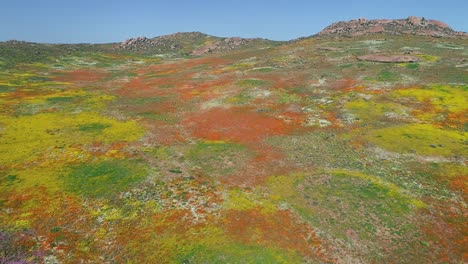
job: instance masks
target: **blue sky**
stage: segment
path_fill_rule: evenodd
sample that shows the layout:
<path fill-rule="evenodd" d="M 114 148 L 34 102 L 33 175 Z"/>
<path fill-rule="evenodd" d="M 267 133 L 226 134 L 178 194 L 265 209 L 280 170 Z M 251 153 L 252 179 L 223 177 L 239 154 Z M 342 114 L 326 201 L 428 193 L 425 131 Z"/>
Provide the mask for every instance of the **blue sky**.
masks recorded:
<path fill-rule="evenodd" d="M 0 0 L 0 41 L 13 39 L 40 42 L 59 43 L 79 43 L 84 42 L 99 43 L 120 41 L 135 36 L 144 36 L 151 37 L 178 32 L 198 31 L 217 36 L 263 37 L 278 40 L 287 40 L 314 34 L 333 22 L 364 17 L 369 19 L 380 18 L 403 18 L 413 15 L 440 20 L 447 23 L 456 30 L 468 32 L 468 0 L 340 0 L 317 1 L 311 0 L 194 0 L 170 0 L 166 1 L 148 0 Z"/>

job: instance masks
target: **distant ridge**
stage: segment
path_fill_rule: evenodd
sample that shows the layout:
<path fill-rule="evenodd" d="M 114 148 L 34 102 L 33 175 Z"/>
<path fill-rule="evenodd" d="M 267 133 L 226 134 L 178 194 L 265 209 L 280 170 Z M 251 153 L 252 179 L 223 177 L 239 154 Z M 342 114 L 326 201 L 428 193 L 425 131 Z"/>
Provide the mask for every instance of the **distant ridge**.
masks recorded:
<path fill-rule="evenodd" d="M 120 42 L 96 44 L 88 43 L 64 44 L 40 43 L 16 40 L 0 41 L 0 55 L 15 53 L 17 57 L 22 57 L 26 61 L 41 57 L 45 57 L 51 54 L 68 54 L 78 51 L 97 51 L 131 53 L 151 55 L 162 54 L 169 56 L 199 56 L 214 53 L 220 53 L 243 50 L 268 48 L 283 44 L 294 43 L 305 39 L 327 37 L 337 38 L 362 36 L 372 34 L 401 35 L 412 35 L 429 36 L 443 38 L 468 38 L 468 33 L 453 30 L 450 26 L 443 22 L 422 17 L 411 16 L 405 19 L 382 19 L 368 20 L 363 18 L 347 21 L 342 21 L 331 24 L 315 35 L 302 37 L 288 41 L 277 41 L 261 38 L 222 37 L 213 36 L 199 32 L 182 32 L 150 38 L 144 37 L 134 37 Z"/>
<path fill-rule="evenodd" d="M 142 37 L 131 38 L 124 41 L 118 45 L 118 49 L 141 53 L 154 52 L 158 53 L 173 52 L 184 53 L 188 55 L 201 55 L 209 53 L 219 53 L 244 48 L 266 46 L 270 46 L 280 42 L 257 38 L 249 38 L 231 37 L 225 38 L 217 37 L 198 32 L 179 32 L 173 34 L 160 36 L 152 38 Z"/>
<path fill-rule="evenodd" d="M 421 35 L 437 37 L 456 37 L 458 36 L 467 37 L 468 34 L 464 32 L 456 32 L 445 23 L 437 20 L 426 19 L 422 17 L 411 16 L 405 19 L 384 19 L 368 20 L 364 18 L 353 20 L 336 22 L 325 28 L 314 36 L 337 36 L 335 37 L 346 36 L 351 37 L 379 33 L 398 35 L 410 34 L 413 35 Z"/>

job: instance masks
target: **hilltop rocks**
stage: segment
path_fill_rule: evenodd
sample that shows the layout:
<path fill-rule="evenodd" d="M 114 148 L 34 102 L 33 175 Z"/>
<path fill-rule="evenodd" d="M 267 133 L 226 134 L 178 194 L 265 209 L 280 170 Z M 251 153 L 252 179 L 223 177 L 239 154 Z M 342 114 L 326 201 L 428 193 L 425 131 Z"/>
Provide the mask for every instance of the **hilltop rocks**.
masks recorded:
<path fill-rule="evenodd" d="M 367 54 L 369 55 L 365 55 L 357 57 L 358 60 L 363 61 L 381 62 L 388 63 L 400 63 L 415 62 L 419 61 L 419 58 L 417 57 L 406 55 L 394 55 L 374 54 Z"/>
<path fill-rule="evenodd" d="M 126 49 L 130 49 L 135 48 L 145 43 L 151 42 L 149 41 L 151 40 L 145 37 L 137 37 L 135 38 L 131 38 L 124 41 L 120 44 L 120 47 Z"/>
<path fill-rule="evenodd" d="M 422 17 L 411 16 L 406 19 L 397 19 L 393 20 L 387 19 L 369 20 L 362 18 L 345 22 L 337 22 L 327 27 L 317 34 L 319 36 L 349 36 L 351 37 L 377 33 L 382 33 L 398 35 L 407 34 L 424 35 L 438 37 L 444 37 L 467 36 L 467 34 L 462 32 L 457 32 L 453 30 L 445 23 L 435 20 L 427 20 Z"/>
<path fill-rule="evenodd" d="M 120 43 L 119 47 L 126 50 L 133 51 L 141 51 L 148 50 L 154 48 L 161 50 L 165 50 L 172 51 L 176 50 L 181 47 L 178 43 L 173 43 L 169 39 L 170 35 L 167 36 L 162 36 L 157 38 L 151 39 L 143 36 L 141 37 L 131 38 L 124 41 Z"/>
<path fill-rule="evenodd" d="M 364 24 L 367 23 L 368 20 L 364 18 L 359 18 L 357 22 L 360 24 Z"/>

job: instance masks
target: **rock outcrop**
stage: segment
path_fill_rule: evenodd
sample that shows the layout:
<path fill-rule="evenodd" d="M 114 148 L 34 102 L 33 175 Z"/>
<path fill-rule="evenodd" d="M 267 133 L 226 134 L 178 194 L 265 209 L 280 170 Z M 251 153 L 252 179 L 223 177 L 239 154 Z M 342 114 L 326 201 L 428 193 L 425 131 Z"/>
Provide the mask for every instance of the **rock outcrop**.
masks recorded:
<path fill-rule="evenodd" d="M 382 33 L 398 35 L 407 34 L 432 36 L 437 37 L 450 37 L 463 36 L 467 38 L 468 34 L 464 32 L 457 32 L 452 29 L 445 23 L 435 20 L 428 20 L 422 17 L 411 16 L 405 19 L 397 19 L 393 20 L 389 19 L 369 20 L 362 18 L 345 22 L 340 22 L 334 23 L 327 27 L 317 34 L 317 36 L 349 36 L 351 37 L 378 33 Z"/>
<path fill-rule="evenodd" d="M 168 36 L 164 36 L 152 39 L 143 36 L 143 37 L 130 38 L 120 43 L 120 48 L 131 51 L 141 51 L 148 50 L 155 47 L 162 50 L 162 49 L 170 51 L 171 50 L 176 50 L 181 46 L 176 43 L 172 43 L 168 38 Z"/>

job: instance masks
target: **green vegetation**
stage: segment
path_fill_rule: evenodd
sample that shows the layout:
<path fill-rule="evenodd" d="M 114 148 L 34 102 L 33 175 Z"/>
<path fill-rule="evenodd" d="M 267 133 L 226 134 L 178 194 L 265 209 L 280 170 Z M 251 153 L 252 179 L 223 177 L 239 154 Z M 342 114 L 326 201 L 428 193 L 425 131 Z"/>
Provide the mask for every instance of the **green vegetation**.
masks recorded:
<path fill-rule="evenodd" d="M 266 263 L 282 263 L 286 264 L 293 263 L 302 263 L 301 257 L 291 252 L 286 252 L 271 248 L 266 248 L 255 246 L 249 246 L 240 244 L 225 243 L 215 246 L 214 244 L 210 249 L 202 246 L 196 247 L 190 252 L 187 255 L 178 257 L 178 263 L 253 263 L 257 264 Z"/>
<path fill-rule="evenodd" d="M 379 73 L 377 77 L 377 80 L 383 82 L 395 82 L 399 80 L 399 76 L 397 73 L 390 71 L 384 70 Z"/>
<path fill-rule="evenodd" d="M 245 87 L 250 88 L 255 87 L 262 86 L 266 84 L 266 82 L 262 80 L 252 79 L 245 79 L 247 80 L 242 80 L 238 82 L 237 81 L 237 85 L 242 86 L 240 87 Z"/>
<path fill-rule="evenodd" d="M 408 69 L 414 70 L 419 68 L 421 66 L 417 63 L 408 63 L 406 66 L 407 70 Z"/>
<path fill-rule="evenodd" d="M 81 131 L 90 132 L 100 132 L 104 129 L 111 127 L 112 126 L 108 124 L 94 123 L 88 123 L 90 124 L 85 124 L 79 127 L 80 132 Z"/>
<path fill-rule="evenodd" d="M 117 194 L 125 190 L 129 190 L 134 184 L 144 179 L 147 173 L 144 167 L 135 160 L 111 160 L 105 161 L 79 165 L 73 168 L 70 174 L 68 174 L 64 180 L 67 186 L 67 189 L 76 193 L 89 197 L 106 197 Z"/>

